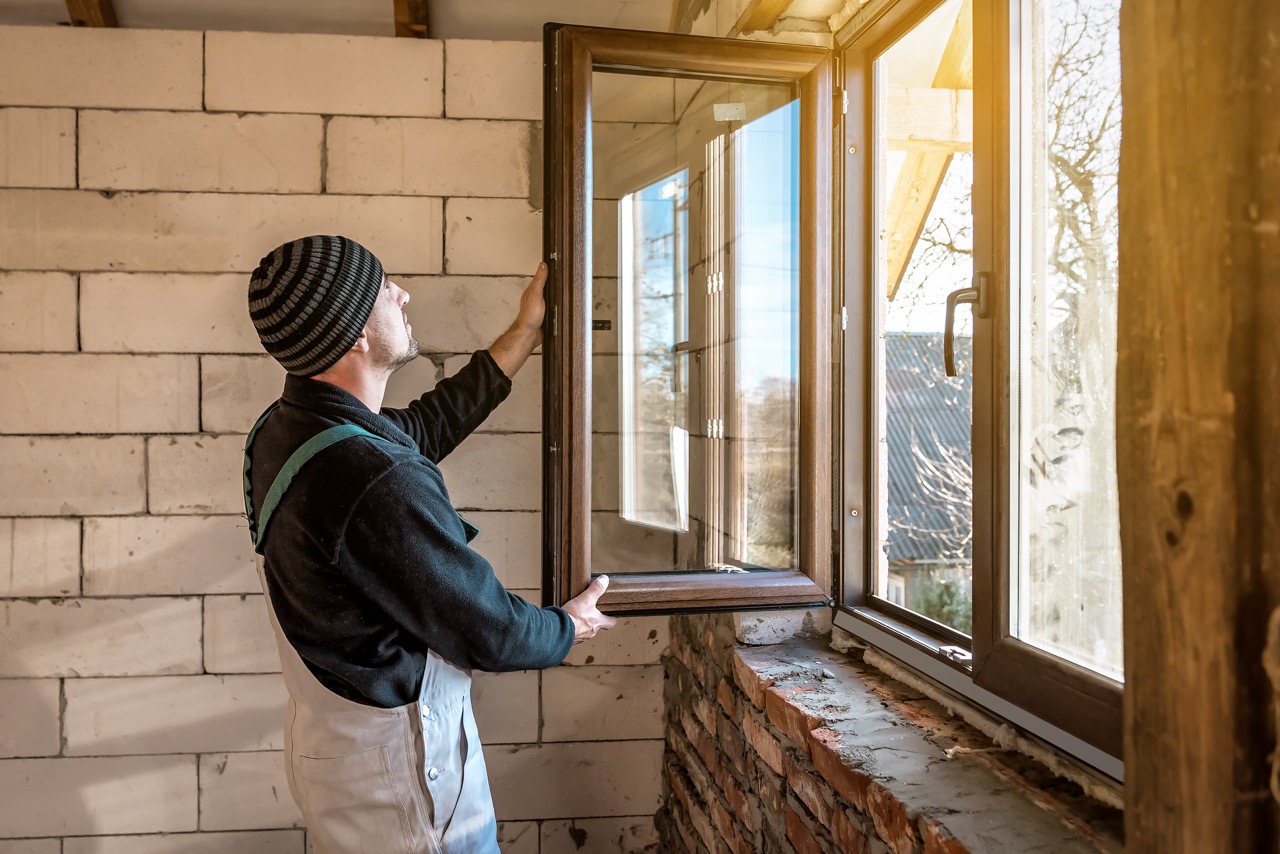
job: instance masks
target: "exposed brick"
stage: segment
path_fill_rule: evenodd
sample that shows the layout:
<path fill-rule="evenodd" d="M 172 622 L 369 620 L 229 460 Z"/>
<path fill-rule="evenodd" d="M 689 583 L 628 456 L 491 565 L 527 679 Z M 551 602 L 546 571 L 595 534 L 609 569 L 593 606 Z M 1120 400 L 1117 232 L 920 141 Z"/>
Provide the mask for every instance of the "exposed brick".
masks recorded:
<path fill-rule="evenodd" d="M 869 847 L 868 837 L 853 822 L 845 809 L 840 808 L 833 811 L 832 819 L 829 826 L 837 849 L 844 854 L 867 854 Z"/>
<path fill-rule="evenodd" d="M 786 803 L 785 790 L 785 779 L 780 775 L 773 772 L 762 763 L 756 763 L 754 769 L 752 777 L 754 788 L 761 801 L 762 815 L 765 824 L 771 819 L 781 821 L 782 813 Z"/>
<path fill-rule="evenodd" d="M 746 745 L 742 729 L 736 726 L 725 725 L 719 728 L 718 735 L 721 749 L 727 758 L 730 765 L 740 769 L 745 767 L 746 759 Z"/>
<path fill-rule="evenodd" d="M 730 721 L 736 722 L 739 718 L 738 702 L 736 694 L 729 678 L 724 678 L 716 686 L 716 697 L 718 702 Z"/>
<path fill-rule="evenodd" d="M 798 854 L 823 854 L 823 848 L 800 815 L 788 806 L 786 810 L 786 835 Z"/>
<path fill-rule="evenodd" d="M 822 721 L 797 705 L 793 698 L 797 696 L 802 696 L 813 690 L 813 686 L 797 686 L 784 689 L 770 687 L 766 692 L 766 713 L 771 724 L 787 736 L 798 745 L 805 745 L 810 732 L 821 726 Z"/>
<path fill-rule="evenodd" d="M 786 770 L 783 755 L 783 748 L 775 736 L 768 730 L 767 726 L 759 722 L 755 714 L 748 714 L 743 716 L 743 730 L 746 741 L 757 755 L 777 774 L 784 775 Z"/>
<path fill-rule="evenodd" d="M 694 713 L 705 730 L 713 736 L 717 733 L 718 715 L 704 695 L 693 697 L 692 706 Z"/>
<path fill-rule="evenodd" d="M 693 828 L 704 844 L 710 848 L 714 846 L 716 838 L 715 831 L 707 814 L 700 804 L 696 794 L 692 792 L 678 770 L 669 767 L 667 775 L 667 779 L 673 791 L 680 800 L 688 815 Z"/>
<path fill-rule="evenodd" d="M 739 655 L 735 654 L 732 660 L 732 670 L 734 681 L 756 708 L 763 711 L 766 707 L 766 689 L 772 684 L 772 680 L 762 677 L 744 660 Z"/>
<path fill-rule="evenodd" d="M 712 820 L 720 835 L 731 851 L 744 850 L 745 842 L 737 827 L 737 823 L 734 818 L 717 797 L 712 797 L 708 800 Z"/>
<path fill-rule="evenodd" d="M 715 741 L 687 712 L 681 710 L 681 725 L 691 744 L 705 765 L 712 770 L 719 765 L 719 757 Z"/>
<path fill-rule="evenodd" d="M 29 106 L 104 107 L 176 110 L 199 110 L 201 106 L 202 76 L 202 33 L 137 28 L 114 29 L 7 26 L 0 28 L 0 104 Z"/>
<path fill-rule="evenodd" d="M 208 31 L 205 35 L 206 105 L 208 110 L 384 116 L 440 116 L 443 110 L 443 51 L 441 41 L 353 36 Z"/>
<path fill-rule="evenodd" d="M 803 768 L 788 755 L 785 759 L 786 765 L 786 779 L 791 790 L 823 826 L 829 824 L 832 807 L 827 785 Z"/>
<path fill-rule="evenodd" d="M 923 854 L 970 854 L 970 849 L 952 836 L 946 830 L 936 819 L 929 818 L 921 822 L 923 841 Z"/>
<path fill-rule="evenodd" d="M 915 825 L 901 801 L 881 785 L 873 784 L 870 788 L 868 810 L 879 837 L 884 840 L 894 854 L 912 854 L 918 847 L 919 841 Z"/>
<path fill-rule="evenodd" d="M 867 775 L 853 767 L 853 763 L 843 758 L 838 751 L 839 735 L 828 729 L 819 729 L 812 732 L 807 742 L 810 759 L 818 773 L 843 799 L 862 812 L 868 812 L 869 792 L 872 782 Z"/>
<path fill-rule="evenodd" d="M 75 158 L 76 138 L 76 117 L 74 109 L 44 109 L 2 108 L 0 112 L 0 150 L 6 153 L 0 160 L 0 186 L 21 187 L 74 187 L 76 180 Z"/>
<path fill-rule="evenodd" d="M 751 800 L 730 771 L 722 766 L 721 772 L 716 779 L 721 792 L 730 810 L 744 826 L 753 832 L 758 828 L 756 812 Z"/>

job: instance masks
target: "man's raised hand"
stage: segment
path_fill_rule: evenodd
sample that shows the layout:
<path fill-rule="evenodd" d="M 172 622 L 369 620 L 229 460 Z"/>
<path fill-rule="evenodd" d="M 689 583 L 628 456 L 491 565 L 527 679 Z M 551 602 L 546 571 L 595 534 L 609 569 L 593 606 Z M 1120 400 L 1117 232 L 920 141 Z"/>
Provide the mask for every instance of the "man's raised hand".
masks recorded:
<path fill-rule="evenodd" d="M 609 582 L 608 575 L 600 575 L 582 593 L 565 604 L 563 609 L 570 615 L 575 627 L 575 644 L 595 636 L 599 630 L 611 628 L 616 625 L 616 619 L 600 612 L 597 607 L 597 602 L 607 589 Z"/>

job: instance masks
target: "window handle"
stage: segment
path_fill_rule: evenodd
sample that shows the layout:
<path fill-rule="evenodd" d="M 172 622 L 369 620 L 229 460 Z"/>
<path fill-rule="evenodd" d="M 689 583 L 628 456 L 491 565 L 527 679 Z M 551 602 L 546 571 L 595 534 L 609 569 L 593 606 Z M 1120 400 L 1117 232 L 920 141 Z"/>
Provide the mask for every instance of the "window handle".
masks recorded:
<path fill-rule="evenodd" d="M 680 369 L 676 361 L 682 355 L 690 355 L 693 351 L 693 346 L 689 340 L 685 340 L 677 343 L 671 347 L 671 351 L 674 355 L 673 363 L 672 390 L 673 394 L 678 394 L 682 392 L 683 388 Z"/>
<path fill-rule="evenodd" d="M 944 361 L 946 377 L 957 377 L 954 362 L 954 323 L 957 304 L 965 303 L 972 304 L 975 317 L 986 317 L 988 313 L 988 281 L 989 277 L 987 273 L 976 273 L 973 279 L 973 286 L 955 290 L 948 294 L 946 304 L 946 317 L 944 329 Z"/>

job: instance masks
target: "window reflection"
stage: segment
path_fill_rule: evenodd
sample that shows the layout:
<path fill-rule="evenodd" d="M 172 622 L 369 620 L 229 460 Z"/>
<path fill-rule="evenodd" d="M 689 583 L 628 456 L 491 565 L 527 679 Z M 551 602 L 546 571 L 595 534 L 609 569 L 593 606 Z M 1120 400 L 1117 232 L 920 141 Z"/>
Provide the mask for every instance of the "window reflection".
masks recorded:
<path fill-rule="evenodd" d="M 592 101 L 593 211 L 593 572 L 611 571 L 794 569 L 798 542 L 798 184 L 799 114 L 793 85 L 747 84 L 594 72 Z"/>

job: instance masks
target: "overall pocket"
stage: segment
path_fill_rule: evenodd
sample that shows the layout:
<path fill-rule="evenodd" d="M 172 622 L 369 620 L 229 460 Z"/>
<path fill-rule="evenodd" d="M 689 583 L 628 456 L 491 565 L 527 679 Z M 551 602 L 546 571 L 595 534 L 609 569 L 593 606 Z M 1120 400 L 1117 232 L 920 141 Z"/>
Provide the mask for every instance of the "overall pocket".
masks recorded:
<path fill-rule="evenodd" d="M 410 820 L 405 800 L 408 793 L 403 782 L 397 780 L 397 769 L 393 769 L 388 748 L 383 746 L 340 757 L 326 758 L 297 755 L 293 763 L 295 779 L 306 823 L 319 852 L 367 852 L 371 854 L 435 851 L 439 848 L 423 838 Z"/>

